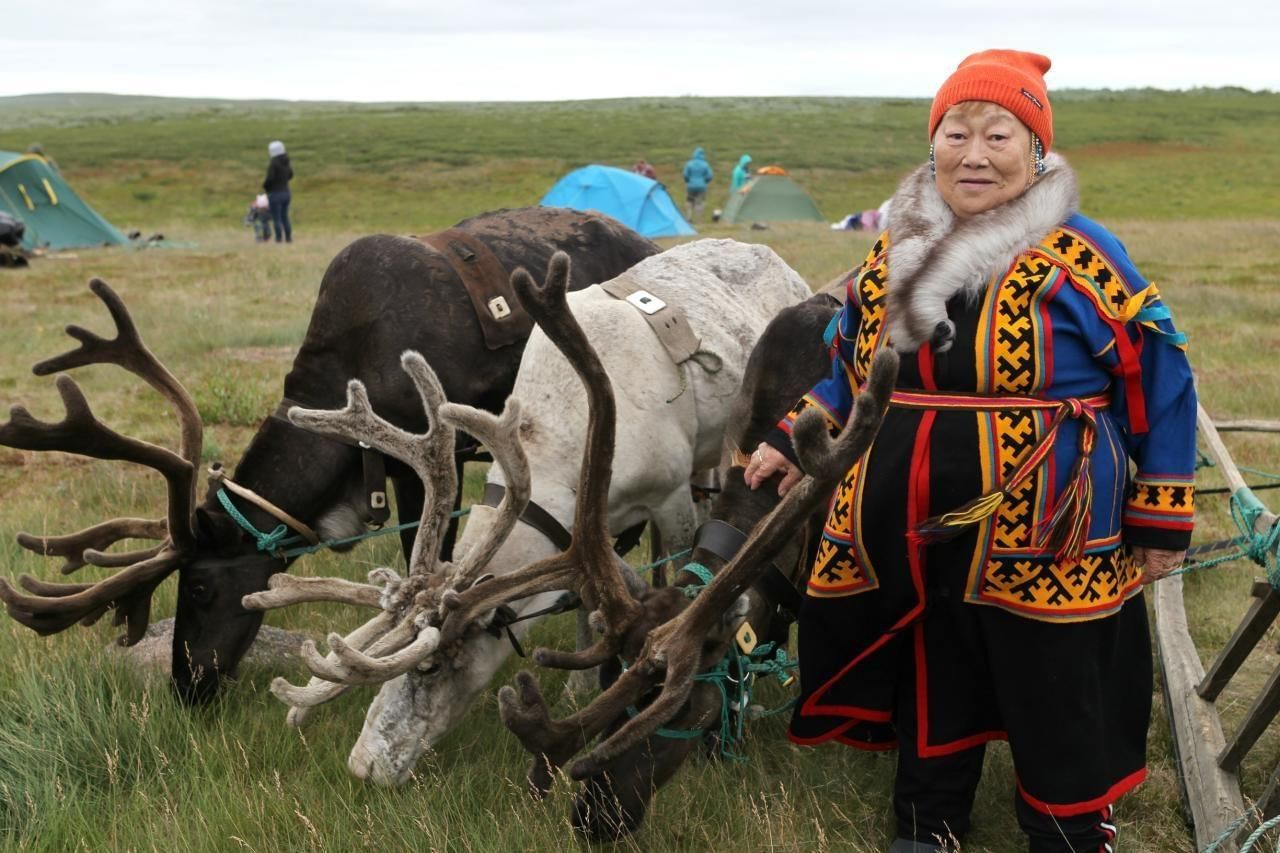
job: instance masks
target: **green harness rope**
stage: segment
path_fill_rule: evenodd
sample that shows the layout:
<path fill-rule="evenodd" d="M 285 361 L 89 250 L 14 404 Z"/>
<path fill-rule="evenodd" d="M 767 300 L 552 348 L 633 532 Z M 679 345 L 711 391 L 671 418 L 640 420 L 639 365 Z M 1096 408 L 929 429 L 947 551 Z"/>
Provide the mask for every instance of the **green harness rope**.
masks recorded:
<path fill-rule="evenodd" d="M 268 534 L 258 530 L 234 505 L 225 488 L 220 488 L 216 494 L 218 501 L 235 522 L 254 539 L 258 551 L 266 552 L 282 559 L 287 559 L 328 549 L 337 546 L 353 543 L 418 527 L 421 522 L 413 522 L 375 529 L 350 537 L 324 540 L 312 545 L 290 548 L 306 540 L 297 534 L 290 536 L 286 525 L 281 524 Z M 450 518 L 460 518 L 470 513 L 470 507 L 452 513 Z"/>
<path fill-rule="evenodd" d="M 788 711 L 795 704 L 795 698 L 776 708 L 752 714 L 750 702 L 755 679 L 772 675 L 782 684 L 786 684 L 799 661 L 788 657 L 784 649 L 769 641 L 744 654 L 735 642 L 714 667 L 693 677 L 695 681 L 714 685 L 721 695 L 718 752 L 722 758 L 735 761 L 746 761 L 747 757 L 731 751 L 730 745 L 744 740 L 746 718 L 761 719 Z M 687 585 L 681 589 L 688 598 L 693 599 L 713 580 L 714 574 L 702 564 L 693 562 L 681 567 L 699 579 L 700 583 Z M 696 739 L 704 735 L 704 729 L 675 729 L 660 727 L 653 734 L 667 739 L 684 740 Z M 626 711 L 631 718 L 640 712 L 631 705 Z"/>

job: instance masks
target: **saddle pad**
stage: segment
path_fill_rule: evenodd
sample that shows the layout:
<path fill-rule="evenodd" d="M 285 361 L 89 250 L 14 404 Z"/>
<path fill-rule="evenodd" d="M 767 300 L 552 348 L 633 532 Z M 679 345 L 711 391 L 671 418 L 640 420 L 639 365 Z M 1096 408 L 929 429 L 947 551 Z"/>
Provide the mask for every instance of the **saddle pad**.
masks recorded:
<path fill-rule="evenodd" d="M 416 238 L 421 242 L 442 255 L 460 278 L 469 296 L 482 331 L 486 347 L 493 350 L 526 341 L 535 323 L 521 305 L 510 283 L 510 275 L 490 249 L 473 235 L 459 229 L 449 229 L 438 233 Z"/>
<path fill-rule="evenodd" d="M 677 365 L 687 360 L 699 350 L 701 342 L 691 329 L 684 313 L 678 306 L 666 303 L 624 276 L 602 284 L 602 289 L 610 295 L 633 305 L 648 322 L 671 359 Z"/>

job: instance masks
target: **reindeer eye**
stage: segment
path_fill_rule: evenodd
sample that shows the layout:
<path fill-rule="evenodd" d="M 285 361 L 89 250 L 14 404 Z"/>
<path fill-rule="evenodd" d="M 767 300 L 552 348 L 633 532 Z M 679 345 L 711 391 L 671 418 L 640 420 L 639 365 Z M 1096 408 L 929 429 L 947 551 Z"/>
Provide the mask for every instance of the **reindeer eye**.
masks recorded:
<path fill-rule="evenodd" d="M 212 596 L 211 592 L 205 584 L 198 583 L 191 586 L 189 593 L 191 599 L 197 603 L 202 604 L 207 603 L 211 600 Z"/>

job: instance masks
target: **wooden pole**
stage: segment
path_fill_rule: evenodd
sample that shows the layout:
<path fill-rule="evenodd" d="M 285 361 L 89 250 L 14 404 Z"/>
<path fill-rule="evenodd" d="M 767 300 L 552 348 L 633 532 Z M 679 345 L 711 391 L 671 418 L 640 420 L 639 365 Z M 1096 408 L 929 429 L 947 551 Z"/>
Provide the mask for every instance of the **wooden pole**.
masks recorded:
<path fill-rule="evenodd" d="M 1198 851 L 1212 843 L 1238 818 L 1245 813 L 1238 776 L 1219 767 L 1217 758 L 1225 748 L 1225 740 L 1218 714 L 1213 704 L 1200 698 L 1195 691 L 1205 673 L 1189 633 L 1183 601 L 1182 576 L 1172 576 L 1153 584 L 1157 647 L 1165 683 L 1170 726 L 1178 749 L 1179 769 L 1187 795 Z M 1226 840 L 1218 848 L 1219 853 L 1236 853 L 1238 847 L 1233 840 Z"/>
<path fill-rule="evenodd" d="M 1232 431 L 1275 432 L 1280 433 L 1280 421 L 1251 419 L 1241 419 L 1237 420 L 1225 420 L 1216 422 L 1215 427 L 1219 432 Z"/>

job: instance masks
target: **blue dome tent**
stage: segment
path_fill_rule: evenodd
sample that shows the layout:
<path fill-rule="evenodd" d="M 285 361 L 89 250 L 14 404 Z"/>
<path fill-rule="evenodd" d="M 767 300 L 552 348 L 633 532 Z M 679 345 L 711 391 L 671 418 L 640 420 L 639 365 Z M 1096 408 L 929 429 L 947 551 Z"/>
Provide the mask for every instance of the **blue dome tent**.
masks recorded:
<path fill-rule="evenodd" d="M 594 210 L 612 217 L 646 237 L 692 236 L 697 233 L 684 218 L 663 186 L 656 181 L 622 169 L 600 165 L 590 165 L 571 172 L 558 181 L 541 200 L 541 206 L 566 207 L 581 211 Z"/>

